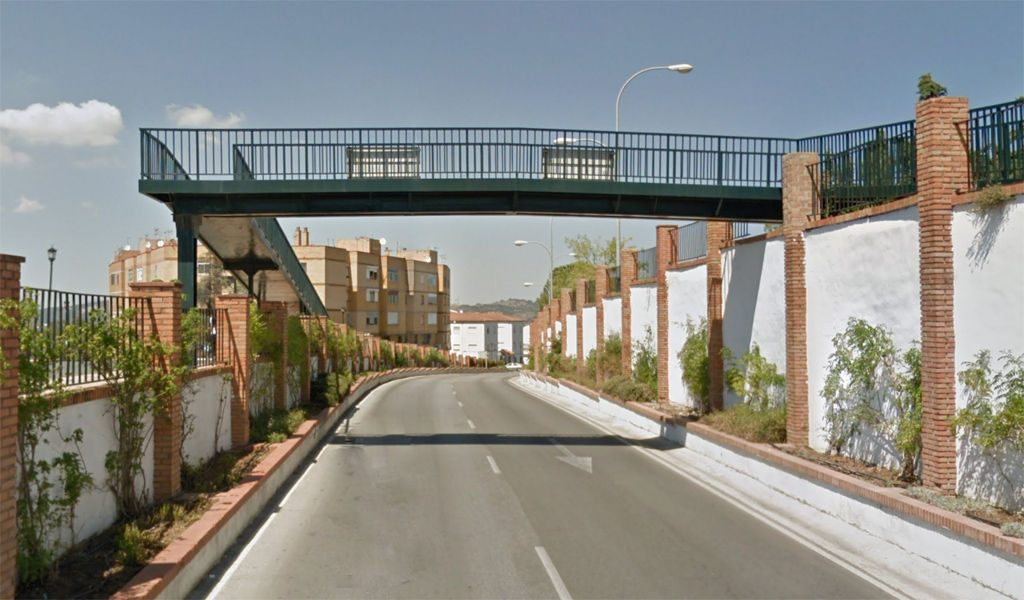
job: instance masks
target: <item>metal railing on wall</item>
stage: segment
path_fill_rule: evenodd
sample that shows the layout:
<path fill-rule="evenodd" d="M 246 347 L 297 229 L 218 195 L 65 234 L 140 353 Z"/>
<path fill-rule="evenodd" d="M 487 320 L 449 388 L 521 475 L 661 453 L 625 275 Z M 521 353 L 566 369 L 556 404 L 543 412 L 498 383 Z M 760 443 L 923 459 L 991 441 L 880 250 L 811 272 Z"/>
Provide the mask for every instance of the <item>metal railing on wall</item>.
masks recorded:
<path fill-rule="evenodd" d="M 819 139 L 821 160 L 809 170 L 815 190 L 814 214 L 821 217 L 831 216 L 915 194 L 917 189 L 916 156 L 916 128 L 913 120 L 844 133 L 838 145 L 846 149 L 835 153 L 831 149 L 834 142 L 830 137 Z"/>
<path fill-rule="evenodd" d="M 751 230 L 750 223 L 746 222 L 733 222 L 731 225 L 732 240 L 740 239 L 751 236 Z"/>
<path fill-rule="evenodd" d="M 970 189 L 977 190 L 993 185 L 1016 182 L 1024 180 L 1024 100 L 1019 99 L 1012 102 L 969 110 L 969 120 L 966 124 L 969 143 L 969 169 Z"/>
<path fill-rule="evenodd" d="M 149 304 L 149 298 L 85 294 L 69 292 L 23 288 L 21 298 L 34 304 L 35 312 L 30 322 L 31 328 L 45 337 L 56 354 L 56 360 L 49 361 L 51 380 L 63 381 L 65 385 L 76 385 L 104 381 L 104 373 L 89 360 L 88 353 L 72 338 L 70 328 L 74 328 L 82 335 L 90 335 L 100 327 L 103 321 L 119 318 L 131 309 L 131 318 L 126 324 L 134 333 L 136 339 L 141 340 L 145 332 L 144 322 Z"/>
<path fill-rule="evenodd" d="M 705 257 L 707 252 L 707 221 L 695 221 L 697 222 L 682 226 L 677 229 L 677 236 L 678 244 L 676 261 L 680 262 Z"/>
<path fill-rule="evenodd" d="M 183 357 L 191 367 L 210 366 L 229 363 L 229 336 L 226 335 L 228 322 L 226 309 L 213 309 L 196 307 L 184 310 L 183 319 Z M 194 328 L 187 335 L 187 341 L 185 328 Z"/>
<path fill-rule="evenodd" d="M 657 276 L 657 247 L 653 247 L 638 251 L 637 256 L 637 279 L 640 280 L 653 278 Z"/>
<path fill-rule="evenodd" d="M 608 270 L 609 282 L 609 293 L 621 293 L 621 267 L 615 267 Z"/>

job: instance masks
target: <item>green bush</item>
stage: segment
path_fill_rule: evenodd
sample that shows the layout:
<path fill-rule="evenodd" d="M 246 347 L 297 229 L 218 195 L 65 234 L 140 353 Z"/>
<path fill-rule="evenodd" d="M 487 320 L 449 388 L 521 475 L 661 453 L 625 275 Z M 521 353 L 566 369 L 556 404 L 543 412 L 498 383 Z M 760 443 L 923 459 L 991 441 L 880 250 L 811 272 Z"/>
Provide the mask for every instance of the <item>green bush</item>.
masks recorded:
<path fill-rule="evenodd" d="M 708 323 L 706 318 L 702 317 L 695 323 L 688 317 L 686 324 L 686 340 L 677 355 L 682 371 L 682 379 L 694 404 L 704 413 L 710 412 L 710 369 L 708 351 Z"/>
<path fill-rule="evenodd" d="M 277 443 L 285 440 L 294 433 L 306 419 L 305 411 L 299 407 L 291 410 L 282 410 L 266 411 L 250 418 L 250 440 L 254 443 L 266 442 Z"/>
<path fill-rule="evenodd" d="M 658 382 L 657 347 L 651 327 L 646 326 L 644 340 L 635 342 L 633 352 L 633 367 L 632 372 L 634 381 L 648 385 L 657 397 Z"/>
<path fill-rule="evenodd" d="M 602 346 L 601 353 L 598 357 L 598 363 L 606 380 L 622 375 L 622 342 L 620 333 L 615 333 L 606 337 Z"/>
<path fill-rule="evenodd" d="M 326 403 L 330 406 L 338 406 L 348 393 L 353 382 L 351 375 L 341 372 L 331 373 L 326 375 L 326 388 L 325 397 Z"/>
<path fill-rule="evenodd" d="M 646 384 L 637 382 L 627 376 L 620 375 L 606 381 L 601 387 L 601 391 L 625 401 L 642 402 L 654 402 L 656 399 L 656 395 L 652 389 Z"/>
<path fill-rule="evenodd" d="M 597 367 L 598 358 L 596 349 L 592 349 L 588 354 L 584 362 L 584 378 L 591 381 L 596 381 Z"/>
<path fill-rule="evenodd" d="M 737 361 L 729 348 L 723 348 L 721 352 L 724 361 L 728 366 L 725 372 L 725 379 L 729 389 L 755 410 L 761 410 L 785 404 L 786 392 L 786 376 L 778 372 L 777 365 L 770 362 L 761 355 L 759 345 L 755 345 Z"/>
<path fill-rule="evenodd" d="M 753 442 L 762 443 L 782 443 L 786 441 L 786 427 L 787 413 L 785 404 L 759 409 L 745 403 L 737 405 L 725 410 L 709 414 L 701 418 L 702 422 L 722 431 Z"/>

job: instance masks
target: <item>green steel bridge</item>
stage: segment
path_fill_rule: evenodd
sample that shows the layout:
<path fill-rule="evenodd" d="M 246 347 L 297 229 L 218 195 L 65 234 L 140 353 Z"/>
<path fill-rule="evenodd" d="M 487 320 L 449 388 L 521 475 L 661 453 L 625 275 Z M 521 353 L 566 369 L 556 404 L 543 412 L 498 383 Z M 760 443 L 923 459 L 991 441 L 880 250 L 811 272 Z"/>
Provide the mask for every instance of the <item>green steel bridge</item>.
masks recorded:
<path fill-rule="evenodd" d="M 498 128 L 242 129 L 141 129 L 139 192 L 167 205 L 174 215 L 179 239 L 179 275 L 190 305 L 195 291 L 195 240 L 199 239 L 253 290 L 253 274 L 266 270 L 276 285 L 271 299 L 298 299 L 309 313 L 325 314 L 323 306 L 298 262 L 275 217 L 297 216 L 468 215 L 512 214 L 776 222 L 782 221 L 782 156 L 793 151 L 816 152 L 822 158 L 815 171 L 818 212 L 826 214 L 916 193 L 915 122 L 905 122 L 802 139 L 548 129 Z M 1017 102 L 972 111 L 972 119 L 1006 121 L 1020 129 L 1023 104 Z"/>

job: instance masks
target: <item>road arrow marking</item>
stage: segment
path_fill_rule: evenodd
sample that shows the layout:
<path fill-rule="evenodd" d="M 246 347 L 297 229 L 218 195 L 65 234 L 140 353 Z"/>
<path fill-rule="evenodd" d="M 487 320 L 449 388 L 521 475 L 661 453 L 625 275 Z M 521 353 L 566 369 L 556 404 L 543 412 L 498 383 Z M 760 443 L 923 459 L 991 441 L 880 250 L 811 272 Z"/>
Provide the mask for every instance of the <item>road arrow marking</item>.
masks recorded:
<path fill-rule="evenodd" d="M 549 438 L 549 441 L 561 451 L 564 456 L 558 456 L 557 459 L 592 474 L 592 457 L 577 457 L 565 447 L 559 443 L 553 438 Z"/>

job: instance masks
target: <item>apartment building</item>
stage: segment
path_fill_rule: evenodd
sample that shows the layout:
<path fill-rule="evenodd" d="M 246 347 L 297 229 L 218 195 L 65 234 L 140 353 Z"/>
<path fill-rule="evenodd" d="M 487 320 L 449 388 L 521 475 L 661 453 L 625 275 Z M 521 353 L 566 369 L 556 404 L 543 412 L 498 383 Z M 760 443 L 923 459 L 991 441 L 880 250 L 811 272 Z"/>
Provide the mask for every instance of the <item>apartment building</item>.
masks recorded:
<path fill-rule="evenodd" d="M 366 237 L 335 241 L 334 245 L 310 245 L 308 229 L 296 228 L 291 247 L 333 321 L 346 324 L 358 331 L 373 334 L 390 341 L 421 344 L 447 350 L 450 344 L 448 312 L 450 304 L 450 271 L 446 265 L 438 264 L 437 252 L 433 250 L 389 250 L 382 247 L 379 240 Z M 173 239 L 142 239 L 137 249 L 119 248 L 108 268 L 109 294 L 126 295 L 134 281 L 170 281 L 177 278 L 177 241 Z M 205 295 L 242 292 L 245 288 L 230 272 L 223 273 L 217 258 L 200 244 L 197 249 L 197 297 L 201 306 Z"/>
<path fill-rule="evenodd" d="M 478 358 L 523 363 L 523 321 L 500 313 L 487 313 L 455 312 L 450 314 L 451 351 Z"/>

